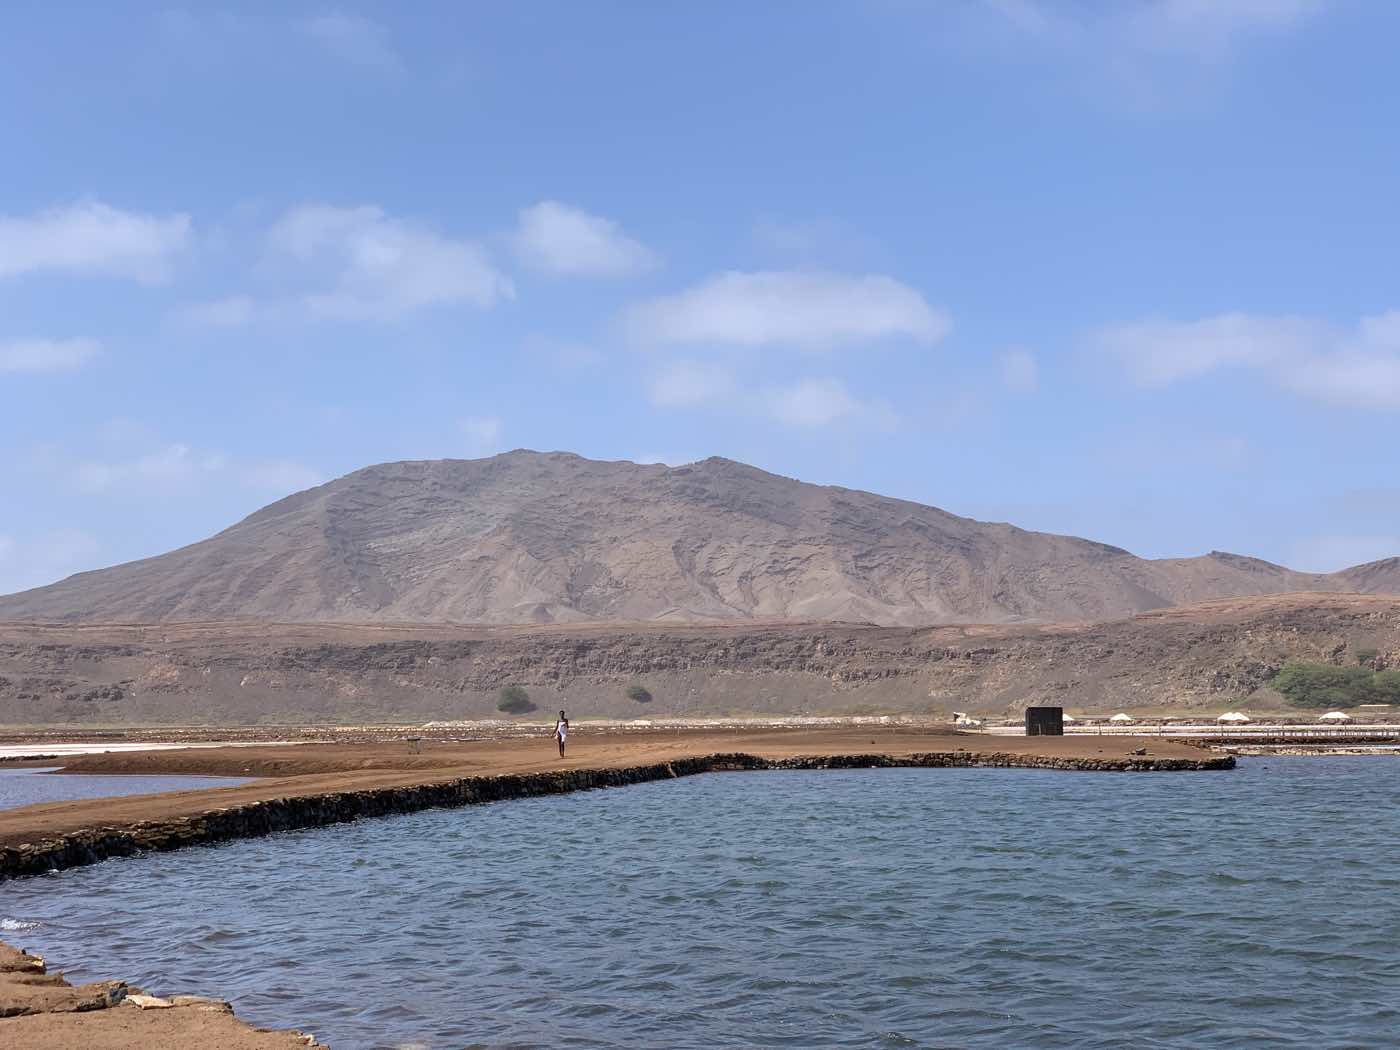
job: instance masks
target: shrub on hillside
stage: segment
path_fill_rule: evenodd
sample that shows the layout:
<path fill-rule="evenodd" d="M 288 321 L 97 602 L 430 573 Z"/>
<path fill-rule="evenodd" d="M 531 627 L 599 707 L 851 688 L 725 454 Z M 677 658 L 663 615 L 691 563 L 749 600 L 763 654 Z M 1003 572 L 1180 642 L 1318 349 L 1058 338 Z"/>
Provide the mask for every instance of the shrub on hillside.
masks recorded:
<path fill-rule="evenodd" d="M 1369 703 L 1400 703 L 1400 671 L 1375 672 L 1364 666 L 1342 666 L 1296 662 L 1288 662 L 1269 684 L 1295 706 L 1313 708 L 1347 708 Z"/>
<path fill-rule="evenodd" d="M 499 691 L 497 709 L 502 712 L 514 715 L 524 714 L 537 710 L 537 705 L 530 700 L 528 693 L 524 688 L 517 685 L 512 685 L 503 688 Z"/>
<path fill-rule="evenodd" d="M 627 698 L 638 703 L 650 703 L 653 698 L 651 693 L 643 686 L 639 684 L 635 684 L 628 687 L 626 691 Z"/>

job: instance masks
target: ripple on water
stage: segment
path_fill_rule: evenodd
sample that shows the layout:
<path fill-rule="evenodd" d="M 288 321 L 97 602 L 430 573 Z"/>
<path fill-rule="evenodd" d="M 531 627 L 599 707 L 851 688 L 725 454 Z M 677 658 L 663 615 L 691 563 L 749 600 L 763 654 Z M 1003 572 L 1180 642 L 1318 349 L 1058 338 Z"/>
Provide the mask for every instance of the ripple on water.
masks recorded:
<path fill-rule="evenodd" d="M 1400 882 L 1400 794 L 1392 758 L 1246 760 L 1235 773 L 1147 777 L 994 770 L 900 770 L 727 774 L 374 821 L 127 860 L 6 885 L 1 924 L 81 979 L 120 976 L 152 988 L 227 996 L 254 1023 L 312 1029 L 341 1050 L 391 1046 L 762 1047 L 1302 1048 L 1387 1045 L 1400 1018 L 1400 920 L 1392 903 Z"/>

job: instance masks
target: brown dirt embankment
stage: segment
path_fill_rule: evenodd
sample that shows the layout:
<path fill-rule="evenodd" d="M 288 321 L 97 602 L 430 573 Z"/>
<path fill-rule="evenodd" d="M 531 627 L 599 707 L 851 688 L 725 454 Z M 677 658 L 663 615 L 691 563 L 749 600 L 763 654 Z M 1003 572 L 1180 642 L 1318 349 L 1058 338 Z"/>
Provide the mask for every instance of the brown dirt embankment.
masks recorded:
<path fill-rule="evenodd" d="M 871 765 L 976 766 L 1119 770 L 1229 768 L 1234 759 L 1181 743 L 1133 738 L 1018 738 L 889 729 L 847 728 L 826 730 L 672 732 L 618 736 L 574 734 L 567 758 L 560 761 L 549 738 L 423 744 L 418 754 L 406 743 L 227 748 L 92 755 L 70 761 L 69 772 L 218 774 L 264 777 L 247 785 L 153 795 L 48 803 L 0 813 L 0 877 L 89 863 L 110 856 L 225 840 L 396 812 L 632 783 L 692 773 L 736 769 L 845 767 Z"/>
<path fill-rule="evenodd" d="M 301 1033 L 258 1029 L 236 1019 L 227 1003 L 202 997 L 180 995 L 165 999 L 146 996 L 123 981 L 107 981 L 74 987 L 59 974 L 49 973 L 43 959 L 0 942 L 0 1045 L 38 1050 L 133 1050 L 188 1050 L 197 1047 L 225 1050 L 302 1050 L 319 1045 Z"/>

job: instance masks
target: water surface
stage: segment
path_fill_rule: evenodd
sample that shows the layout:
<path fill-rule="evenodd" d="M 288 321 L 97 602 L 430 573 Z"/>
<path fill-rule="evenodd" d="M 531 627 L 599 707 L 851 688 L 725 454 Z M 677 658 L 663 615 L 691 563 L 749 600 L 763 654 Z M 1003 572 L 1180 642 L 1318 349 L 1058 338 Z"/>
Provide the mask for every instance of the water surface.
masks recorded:
<path fill-rule="evenodd" d="M 387 819 L 102 864 L 0 887 L 0 918 L 30 924 L 22 940 L 80 978 L 123 977 L 155 989 L 227 996 L 254 1023 L 309 1029 L 335 1047 L 778 1047 L 1309 1048 L 1393 1046 L 1400 1016 L 1400 766 L 1390 757 L 1244 759 L 1234 773 L 1094 774 L 1007 770 L 891 770 L 725 774 Z"/>
<path fill-rule="evenodd" d="M 246 783 L 250 778 L 160 775 L 101 775 L 73 774 L 51 775 L 56 766 L 41 769 L 33 768 L 0 770 L 0 811 L 37 803 L 144 794 L 227 786 Z"/>

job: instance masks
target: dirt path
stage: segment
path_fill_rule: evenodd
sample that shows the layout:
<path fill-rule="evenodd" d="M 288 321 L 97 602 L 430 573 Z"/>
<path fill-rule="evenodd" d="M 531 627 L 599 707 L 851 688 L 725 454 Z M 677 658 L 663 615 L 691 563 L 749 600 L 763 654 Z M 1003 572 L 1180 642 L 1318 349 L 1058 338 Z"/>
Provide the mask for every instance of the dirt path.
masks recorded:
<path fill-rule="evenodd" d="M 581 730 L 571 736 L 567 759 L 559 760 L 550 738 L 468 742 L 424 742 L 415 754 L 407 742 L 191 749 L 87 755 L 65 762 L 69 773 L 223 775 L 265 778 L 246 785 L 117 798 L 46 803 L 0 813 L 0 846 L 12 846 L 92 827 L 119 827 L 140 822 L 193 816 L 216 809 L 284 797 L 420 785 L 462 777 L 627 767 L 736 751 L 766 759 L 859 754 L 907 755 L 964 750 L 971 754 L 1009 754 L 1074 759 L 1122 758 L 1143 747 L 1151 758 L 1201 759 L 1201 749 L 1170 741 L 1124 737 L 1001 737 L 876 728 L 842 728 L 817 730 L 699 731 L 591 735 Z"/>

